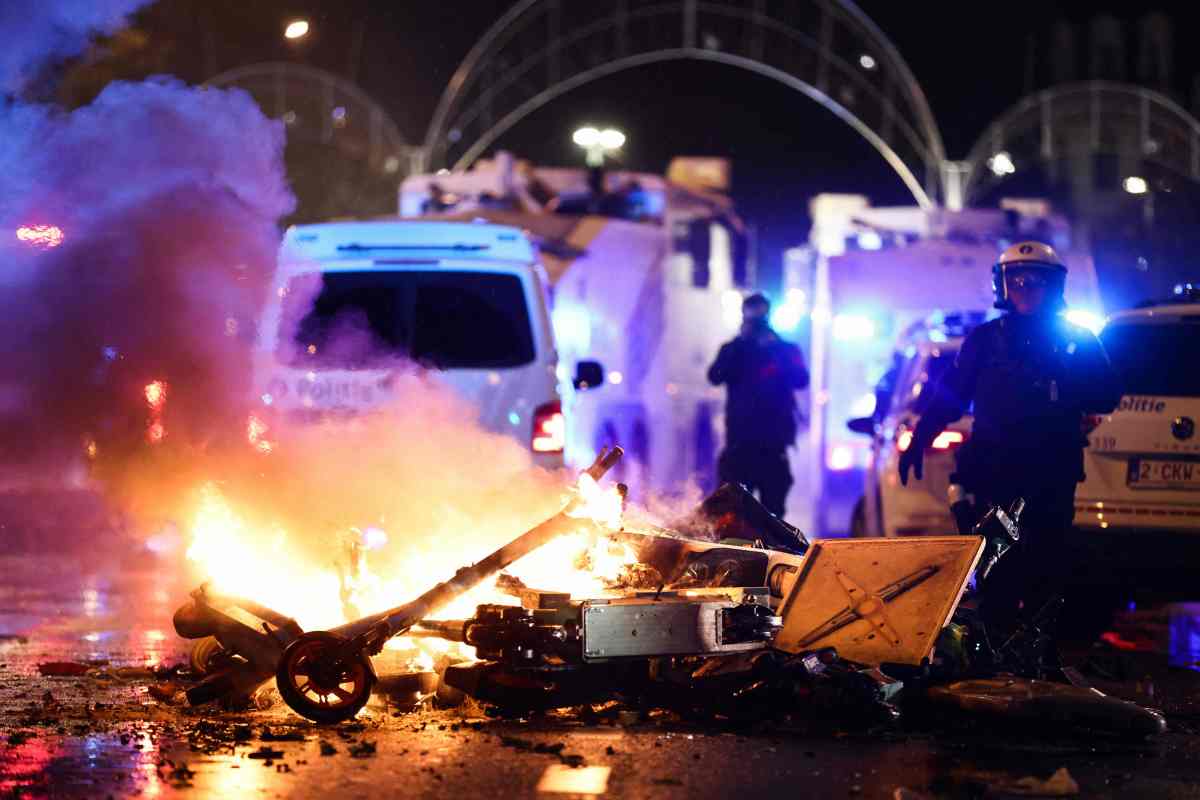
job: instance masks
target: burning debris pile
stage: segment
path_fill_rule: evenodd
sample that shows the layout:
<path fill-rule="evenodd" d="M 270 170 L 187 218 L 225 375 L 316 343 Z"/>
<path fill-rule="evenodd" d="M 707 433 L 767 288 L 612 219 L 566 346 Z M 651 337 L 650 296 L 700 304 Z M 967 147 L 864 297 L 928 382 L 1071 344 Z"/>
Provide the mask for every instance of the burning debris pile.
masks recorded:
<path fill-rule="evenodd" d="M 1047 681 L 1041 658 L 1029 655 L 1046 645 L 1040 629 L 1023 630 L 999 648 L 992 647 L 982 626 L 960 602 L 972 574 L 995 562 L 987 521 L 999 519 L 1006 534 L 1015 536 L 1015 525 L 998 509 L 973 536 L 808 542 L 801 532 L 768 514 L 740 487 L 725 486 L 679 526 L 734 534 L 706 542 L 672 529 L 631 529 L 620 524 L 621 491 L 601 492 L 596 483 L 623 454 L 619 448 L 603 453 L 580 478 L 580 487 L 561 511 L 408 603 L 322 631 L 304 631 L 296 621 L 248 599 L 222 595 L 203 585 L 174 617 L 179 635 L 196 640 L 194 664 L 206 676 L 187 692 L 191 704 L 237 701 L 274 676 L 279 692 L 293 711 L 320 723 L 337 723 L 356 716 L 382 679 L 373 660 L 394 637 L 474 648 L 440 659 L 437 695 L 444 703 L 464 695 L 511 713 L 620 700 L 636 708 L 658 707 L 722 718 L 759 720 L 792 712 L 874 723 L 897 719 L 901 707 L 935 713 L 968 712 L 998 719 L 1039 717 L 1122 735 L 1147 736 L 1166 727 L 1158 713 L 1084 688 Z M 531 586 L 504 570 L 543 547 L 563 558 L 554 545 L 579 534 L 582 523 L 632 557 L 606 582 L 607 591 L 587 596 Z M 494 595 L 464 618 L 438 619 L 435 615 L 492 578 Z M 587 565 L 587 550 L 576 550 L 575 562 Z"/>

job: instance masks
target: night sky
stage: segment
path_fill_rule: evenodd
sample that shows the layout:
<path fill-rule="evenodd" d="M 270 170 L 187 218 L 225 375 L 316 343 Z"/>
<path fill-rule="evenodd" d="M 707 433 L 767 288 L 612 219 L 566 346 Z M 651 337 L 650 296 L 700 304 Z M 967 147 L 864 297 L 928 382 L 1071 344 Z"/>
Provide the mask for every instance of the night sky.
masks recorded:
<path fill-rule="evenodd" d="M 543 164 L 576 164 L 582 159 L 569 134 L 582 122 L 613 124 L 629 135 L 620 166 L 661 173 L 672 155 L 718 155 L 734 160 L 734 195 L 740 211 L 760 232 L 761 276 L 769 286 L 775 278 L 782 249 L 807 236 L 807 199 L 820 191 L 861 192 L 878 204 L 911 203 L 910 195 L 878 154 L 858 134 L 812 100 L 772 80 L 729 66 L 683 61 L 632 69 L 578 88 L 531 115 L 506 134 L 497 145 Z M 439 0 L 419 3 L 382 0 L 259 2 L 248 9 L 232 0 L 209 0 L 219 32 L 206 65 L 224 69 L 258 60 L 300 60 L 353 78 L 386 108 L 412 143 L 421 141 L 438 97 L 460 60 L 489 25 L 511 5 L 511 0 Z M 951 158 L 962 158 L 988 122 L 1032 88 L 1044 87 L 1049 32 L 1056 19 L 1077 23 L 1081 55 L 1087 19 L 1104 11 L 1132 24 L 1142 14 L 1158 8 L 1175 21 L 1174 87 L 1177 99 L 1187 104 L 1193 74 L 1200 70 L 1200 60 L 1184 38 L 1191 27 L 1191 3 L 1132 4 L 1127 2 L 897 2 L 893 0 L 863 0 L 860 6 L 893 41 L 923 87 Z M 303 15 L 313 20 L 314 35 L 300 48 L 286 46 L 279 35 L 283 19 Z M 163 0 L 143 16 L 163 19 L 185 6 L 197 8 L 198 0 Z M 203 65 L 179 51 L 176 70 L 189 80 L 202 79 Z M 1038 63 L 1030 86 L 1026 66 L 1029 36 L 1040 44 Z M 1130 34 L 1127 55 L 1131 70 L 1136 62 L 1136 37 Z M 356 35 L 361 37 L 360 57 L 350 60 Z"/>

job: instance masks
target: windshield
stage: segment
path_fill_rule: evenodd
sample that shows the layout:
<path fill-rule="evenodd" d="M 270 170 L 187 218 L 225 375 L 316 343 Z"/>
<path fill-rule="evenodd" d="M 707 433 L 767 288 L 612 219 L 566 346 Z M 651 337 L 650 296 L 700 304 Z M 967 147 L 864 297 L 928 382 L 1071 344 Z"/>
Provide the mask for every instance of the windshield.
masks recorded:
<path fill-rule="evenodd" d="M 401 358 L 442 369 L 517 367 L 534 361 L 535 351 L 523 285 L 517 275 L 463 271 L 315 272 L 292 279 L 284 293 L 279 355 L 283 362 L 295 367 L 353 369 L 385 367 Z"/>
<path fill-rule="evenodd" d="M 1200 363 L 1200 318 L 1186 318 L 1177 322 L 1150 324 L 1116 324 L 1106 327 L 1099 336 L 1114 366 L 1122 377 L 1122 391 L 1127 394 L 1200 397 L 1200 371 L 1195 366 Z"/>

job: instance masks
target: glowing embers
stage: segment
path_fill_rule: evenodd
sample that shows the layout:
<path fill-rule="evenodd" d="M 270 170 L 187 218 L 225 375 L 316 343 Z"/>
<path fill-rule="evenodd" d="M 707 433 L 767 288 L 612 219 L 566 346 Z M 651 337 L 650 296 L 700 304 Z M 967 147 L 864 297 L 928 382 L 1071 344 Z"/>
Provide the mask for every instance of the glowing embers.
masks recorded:
<path fill-rule="evenodd" d="M 64 231 L 56 225 L 32 225 L 30 226 L 21 226 L 16 229 L 16 238 L 20 241 L 33 247 L 48 248 L 58 247 L 64 240 Z"/>

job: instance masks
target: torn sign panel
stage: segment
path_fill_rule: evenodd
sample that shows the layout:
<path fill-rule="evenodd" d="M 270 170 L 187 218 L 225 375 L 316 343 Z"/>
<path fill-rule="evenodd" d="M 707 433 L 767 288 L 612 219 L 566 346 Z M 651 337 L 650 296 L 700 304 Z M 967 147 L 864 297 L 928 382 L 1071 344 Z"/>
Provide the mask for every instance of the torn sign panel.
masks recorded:
<path fill-rule="evenodd" d="M 800 575 L 781 609 L 784 625 L 775 647 L 795 653 L 833 646 L 842 658 L 872 666 L 887 662 L 918 665 L 931 655 L 937 636 L 955 610 L 984 545 L 982 537 L 946 536 L 899 539 L 858 539 L 815 542 L 805 557 Z"/>

